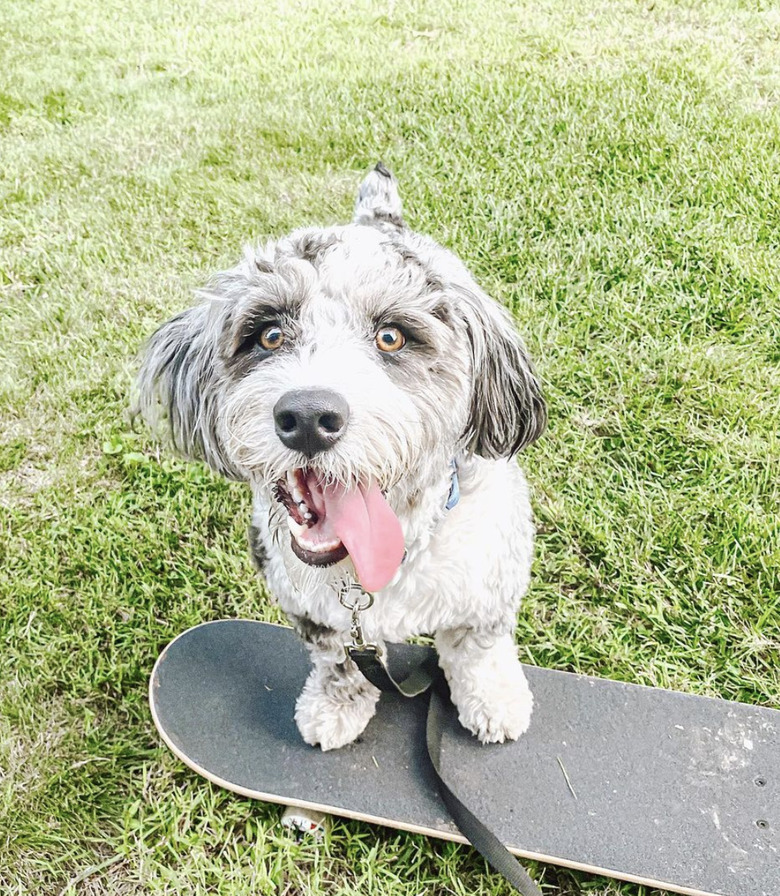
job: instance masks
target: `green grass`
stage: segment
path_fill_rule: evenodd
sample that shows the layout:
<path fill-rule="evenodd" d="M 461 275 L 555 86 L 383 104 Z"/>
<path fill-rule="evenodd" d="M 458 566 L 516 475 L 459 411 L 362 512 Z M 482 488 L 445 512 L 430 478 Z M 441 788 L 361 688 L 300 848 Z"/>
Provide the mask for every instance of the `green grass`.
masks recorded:
<path fill-rule="evenodd" d="M 126 418 L 134 357 L 145 336 L 213 271 L 234 261 L 243 243 L 307 223 L 346 220 L 361 173 L 381 156 L 400 176 L 410 222 L 458 251 L 494 295 L 513 309 L 543 376 L 552 421 L 546 438 L 525 454 L 540 532 L 536 577 L 517 624 L 522 656 L 528 662 L 775 706 L 780 699 L 780 180 L 780 16 L 769 2 L 497 2 L 291 3 L 45 0 L 32 4 L 0 0 L 0 661 L 0 890 L 10 894 L 382 894 L 507 893 L 470 849 L 337 821 L 322 847 L 295 844 L 277 827 L 277 809 L 235 798 L 189 773 L 159 745 L 146 705 L 146 680 L 161 646 L 190 624 L 228 615 L 281 619 L 252 575 L 245 547 L 248 502 L 243 490 L 170 458 Z M 549 893 L 647 896 L 643 889 L 540 865 L 533 870 Z"/>

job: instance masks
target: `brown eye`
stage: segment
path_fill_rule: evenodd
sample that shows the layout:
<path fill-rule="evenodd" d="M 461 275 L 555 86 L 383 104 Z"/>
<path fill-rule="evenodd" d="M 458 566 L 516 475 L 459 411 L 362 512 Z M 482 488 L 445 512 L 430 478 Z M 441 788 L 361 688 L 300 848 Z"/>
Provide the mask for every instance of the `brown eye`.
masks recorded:
<path fill-rule="evenodd" d="M 376 344 L 380 351 L 387 353 L 391 353 L 399 351 L 406 343 L 406 337 L 402 331 L 397 327 L 393 326 L 386 326 L 379 329 L 376 334 L 375 339 Z"/>
<path fill-rule="evenodd" d="M 273 351 L 281 347 L 285 340 L 283 331 L 276 323 L 263 328 L 261 332 L 258 340 L 262 348 L 269 351 Z"/>

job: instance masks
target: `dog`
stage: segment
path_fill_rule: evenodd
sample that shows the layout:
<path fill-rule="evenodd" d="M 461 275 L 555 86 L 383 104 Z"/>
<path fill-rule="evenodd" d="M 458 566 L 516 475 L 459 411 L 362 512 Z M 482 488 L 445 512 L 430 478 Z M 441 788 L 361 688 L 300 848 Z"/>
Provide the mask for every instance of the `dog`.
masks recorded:
<path fill-rule="evenodd" d="M 374 595 L 374 605 L 361 616 L 365 637 L 378 644 L 431 634 L 461 723 L 484 743 L 517 739 L 529 726 L 533 703 L 513 638 L 518 605 L 529 584 L 534 534 L 528 487 L 514 456 L 543 433 L 547 414 L 537 375 L 508 313 L 481 290 L 462 262 L 450 251 L 405 226 L 396 178 L 379 162 L 360 185 L 353 221 L 346 226 L 302 229 L 257 248 L 246 248 L 242 260 L 202 289 L 199 303 L 166 321 L 146 344 L 139 375 L 139 411 L 154 426 L 164 425 L 177 452 L 251 488 L 253 500 L 250 546 L 270 591 L 307 644 L 313 666 L 296 704 L 295 719 L 303 740 L 326 751 L 346 745 L 361 734 L 374 713 L 379 693 L 345 657 L 351 613 L 339 602 L 339 590 L 352 584 Z"/>

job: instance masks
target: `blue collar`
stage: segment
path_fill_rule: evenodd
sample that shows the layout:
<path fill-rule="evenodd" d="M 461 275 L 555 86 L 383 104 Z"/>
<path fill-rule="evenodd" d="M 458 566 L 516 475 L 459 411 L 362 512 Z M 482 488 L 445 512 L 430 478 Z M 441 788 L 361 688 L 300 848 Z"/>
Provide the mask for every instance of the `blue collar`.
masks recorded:
<path fill-rule="evenodd" d="M 450 486 L 447 499 L 445 506 L 445 510 L 450 511 L 457 505 L 460 499 L 460 493 L 457 461 L 453 458 L 450 465 L 451 469 Z M 407 558 L 408 552 L 406 549 L 401 562 L 404 563 Z"/>
<path fill-rule="evenodd" d="M 451 462 L 451 468 L 450 487 L 445 507 L 447 511 L 451 510 L 458 504 L 460 497 L 460 493 L 457 462 L 454 458 Z"/>

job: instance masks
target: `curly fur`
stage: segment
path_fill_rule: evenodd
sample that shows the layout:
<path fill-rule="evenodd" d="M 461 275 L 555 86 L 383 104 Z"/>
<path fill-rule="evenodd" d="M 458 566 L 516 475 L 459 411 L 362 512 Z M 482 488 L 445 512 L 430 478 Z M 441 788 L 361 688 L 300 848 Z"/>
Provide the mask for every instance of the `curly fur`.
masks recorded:
<path fill-rule="evenodd" d="M 307 566 L 292 553 L 284 508 L 273 499 L 273 485 L 290 470 L 307 465 L 329 480 L 351 485 L 369 478 L 379 483 L 401 523 L 407 554 L 401 568 L 364 615 L 365 635 L 375 641 L 398 641 L 420 633 L 432 633 L 463 724 L 486 742 L 517 738 L 529 725 L 532 703 L 512 639 L 517 606 L 528 585 L 533 546 L 533 530 L 527 486 L 513 455 L 542 434 L 547 417 L 534 369 L 507 313 L 480 289 L 462 263 L 434 241 L 404 227 L 396 180 L 381 164 L 362 183 L 352 224 L 324 229 L 304 229 L 258 248 L 247 248 L 237 266 L 214 277 L 196 305 L 165 322 L 148 342 L 139 377 L 139 409 L 152 424 L 165 422 L 176 450 L 250 486 L 253 495 L 252 544 L 272 593 L 308 639 L 313 672 L 297 703 L 296 721 L 305 740 L 330 750 L 357 737 L 373 715 L 378 694 L 343 659 L 350 621 L 333 590 L 353 574 L 349 557 L 329 568 Z M 344 396 L 349 406 L 349 425 L 343 438 L 311 459 L 285 446 L 275 432 L 273 410 L 278 398 L 290 389 L 326 388 Z M 397 357 L 381 354 L 372 339 L 377 328 L 390 323 L 415 336 Z M 258 345 L 257 332 L 270 320 L 278 321 L 288 335 L 283 348 L 270 354 Z M 458 460 L 461 498 L 454 510 L 445 511 L 453 457 Z"/>

